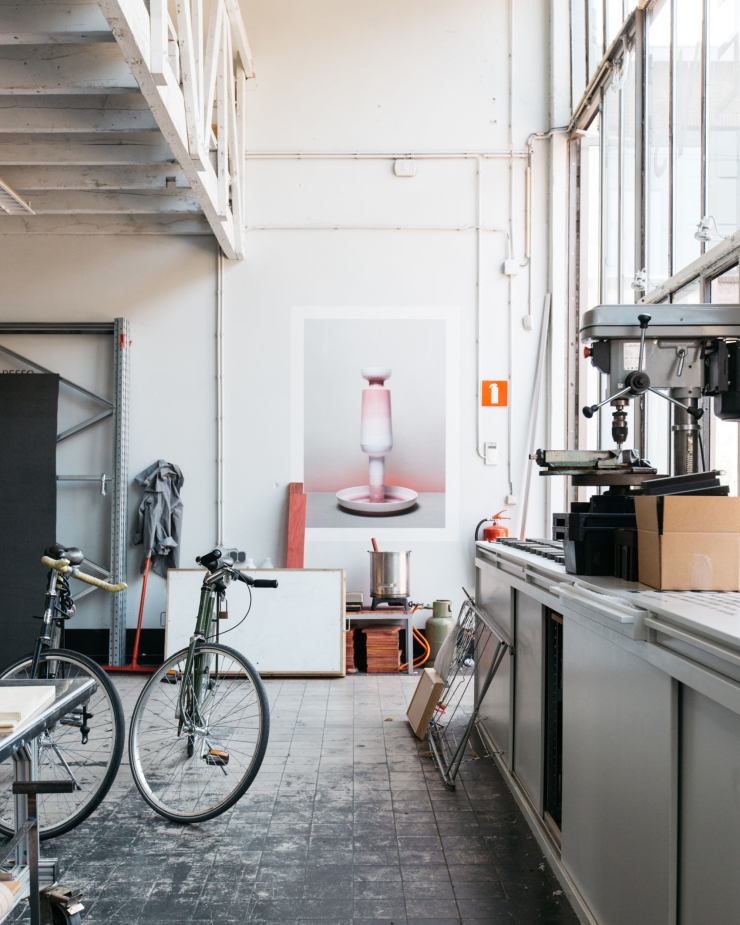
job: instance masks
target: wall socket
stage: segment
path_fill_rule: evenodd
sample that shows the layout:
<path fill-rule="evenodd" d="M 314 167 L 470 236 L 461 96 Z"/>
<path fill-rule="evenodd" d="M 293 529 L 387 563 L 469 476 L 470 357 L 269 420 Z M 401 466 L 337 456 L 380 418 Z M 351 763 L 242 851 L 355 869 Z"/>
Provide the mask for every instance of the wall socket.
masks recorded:
<path fill-rule="evenodd" d="M 498 464 L 498 451 L 496 442 L 485 442 L 484 446 L 485 464 L 488 465 L 494 466 Z"/>

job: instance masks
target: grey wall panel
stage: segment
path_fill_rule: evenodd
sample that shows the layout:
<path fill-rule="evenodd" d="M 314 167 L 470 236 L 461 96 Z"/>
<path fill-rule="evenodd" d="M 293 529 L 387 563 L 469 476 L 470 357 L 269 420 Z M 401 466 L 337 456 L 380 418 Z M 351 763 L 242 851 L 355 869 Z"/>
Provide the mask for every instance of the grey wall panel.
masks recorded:
<path fill-rule="evenodd" d="M 512 752 L 511 745 L 512 735 L 511 714 L 512 692 L 512 657 L 506 654 L 495 675 L 481 706 L 480 715 L 481 721 L 500 752 L 507 767 L 512 768 Z M 513 640 L 513 589 L 487 569 L 476 569 L 476 602 L 501 628 L 509 640 Z M 497 639 L 485 630 L 478 645 L 479 656 L 476 660 L 476 691 L 479 682 L 486 676 L 496 650 Z"/>
<path fill-rule="evenodd" d="M 672 776 L 676 701 L 672 678 L 569 618 L 565 610 L 563 686 L 564 690 L 562 860 L 600 925 L 673 925 L 675 881 L 672 875 L 675 855 L 671 826 Z"/>
<path fill-rule="evenodd" d="M 681 747 L 681 805 L 679 845 L 679 925 L 737 925 L 740 913 L 740 716 L 689 688 L 682 687 Z"/>
<path fill-rule="evenodd" d="M 544 694 L 544 646 L 543 605 L 537 601 L 521 592 L 516 592 L 516 635 L 515 639 L 516 667 L 514 685 L 514 771 L 538 811 L 542 814 L 543 774 L 544 759 L 543 752 Z"/>

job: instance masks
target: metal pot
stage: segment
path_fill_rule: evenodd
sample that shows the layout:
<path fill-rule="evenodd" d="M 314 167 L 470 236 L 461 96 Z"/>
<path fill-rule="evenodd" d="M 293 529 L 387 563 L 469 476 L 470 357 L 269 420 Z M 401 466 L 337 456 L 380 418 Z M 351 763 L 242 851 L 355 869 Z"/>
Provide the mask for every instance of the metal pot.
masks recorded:
<path fill-rule="evenodd" d="M 371 598 L 400 598 L 409 596 L 409 563 L 410 551 L 400 552 L 391 552 L 385 551 L 379 552 L 369 551 L 371 556 Z"/>

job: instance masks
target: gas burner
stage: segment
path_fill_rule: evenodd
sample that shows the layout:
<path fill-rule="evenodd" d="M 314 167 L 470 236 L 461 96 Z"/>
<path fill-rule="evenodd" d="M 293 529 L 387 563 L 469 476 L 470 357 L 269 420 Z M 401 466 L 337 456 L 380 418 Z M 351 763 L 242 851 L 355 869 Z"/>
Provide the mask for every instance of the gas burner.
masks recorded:
<path fill-rule="evenodd" d="M 377 597 L 373 596 L 372 601 L 371 610 L 376 611 L 380 605 L 385 605 L 389 608 L 401 608 L 406 612 L 409 608 L 409 597 Z"/>

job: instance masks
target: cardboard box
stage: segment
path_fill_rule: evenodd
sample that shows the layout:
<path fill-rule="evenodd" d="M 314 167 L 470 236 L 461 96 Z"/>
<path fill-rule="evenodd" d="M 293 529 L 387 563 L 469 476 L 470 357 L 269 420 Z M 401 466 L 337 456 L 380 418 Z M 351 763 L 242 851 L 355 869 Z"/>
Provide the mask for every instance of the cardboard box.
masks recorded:
<path fill-rule="evenodd" d="M 634 499 L 638 533 L 638 559 L 639 581 L 660 590 L 715 591 L 740 591 L 740 497 L 665 496 L 661 497 L 639 496 Z"/>
<path fill-rule="evenodd" d="M 417 738 L 424 739 L 435 707 L 444 688 L 444 681 L 433 668 L 424 668 L 407 712 L 407 718 Z"/>

